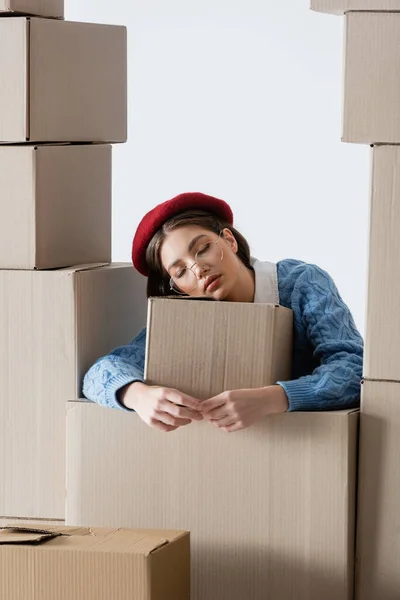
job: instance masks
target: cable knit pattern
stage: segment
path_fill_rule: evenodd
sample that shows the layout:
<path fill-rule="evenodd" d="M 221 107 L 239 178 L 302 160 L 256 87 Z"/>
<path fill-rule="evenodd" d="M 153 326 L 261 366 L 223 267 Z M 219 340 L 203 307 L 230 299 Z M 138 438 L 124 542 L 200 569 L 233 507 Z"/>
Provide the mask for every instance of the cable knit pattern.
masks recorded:
<path fill-rule="evenodd" d="M 294 311 L 294 344 L 292 380 L 276 382 L 284 388 L 288 398 L 290 411 L 304 411 L 331 410 L 358 407 L 360 399 L 360 383 L 362 378 L 363 342 L 348 308 L 342 299 L 331 277 L 318 266 L 291 259 L 278 262 L 277 267 L 280 304 Z M 123 409 L 117 398 L 117 392 L 125 385 L 134 381 L 143 381 L 146 340 L 146 331 L 144 328 L 129 344 L 117 348 L 98 360 L 85 375 L 82 393 L 89 399 L 102 405 Z"/>
<path fill-rule="evenodd" d="M 146 336 L 146 329 L 143 329 L 128 345 L 118 347 L 113 350 L 107 355 L 97 360 L 84 377 L 83 388 L 83 393 L 86 398 L 101 405 L 116 408 L 124 408 L 119 402 L 117 398 L 117 393 L 119 389 L 134 381 L 143 381 L 145 358 Z"/>
<path fill-rule="evenodd" d="M 360 400 L 360 385 L 362 377 L 363 359 L 363 342 L 348 308 L 342 299 L 331 277 L 322 269 L 314 265 L 295 260 L 284 260 L 277 264 L 281 304 L 294 311 L 294 332 L 295 336 L 292 381 L 278 382 L 285 390 L 289 400 L 290 410 L 329 410 L 358 407 Z"/>

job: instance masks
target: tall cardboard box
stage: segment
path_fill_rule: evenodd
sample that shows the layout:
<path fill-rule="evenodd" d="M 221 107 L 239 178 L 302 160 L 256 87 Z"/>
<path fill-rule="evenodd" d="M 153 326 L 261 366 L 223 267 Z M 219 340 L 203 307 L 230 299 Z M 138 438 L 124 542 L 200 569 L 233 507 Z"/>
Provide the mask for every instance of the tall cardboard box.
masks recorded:
<path fill-rule="evenodd" d="M 400 6 L 398 0 L 311 0 L 311 9 L 318 12 L 328 13 L 340 15 L 350 11 L 373 11 L 377 12 L 387 11 L 394 12 L 400 10 Z"/>
<path fill-rule="evenodd" d="M 353 600 L 355 488 L 358 413 L 350 411 L 323 413 L 290 413 L 269 418 L 245 430 L 232 434 L 218 430 L 206 422 L 196 422 L 167 434 L 146 426 L 136 414 L 101 407 L 91 403 L 75 402 L 68 405 L 67 430 L 67 524 L 79 526 L 131 527 L 169 527 L 189 530 L 191 534 L 192 578 L 192 600 L 277 600 Z"/>
<path fill-rule="evenodd" d="M 8 60 L 0 60 L 0 80 L 2 84 L 0 98 L 0 142 L 125 142 L 127 137 L 127 39 L 125 27 L 49 19 L 16 17 L 0 19 L 0 56 Z"/>
<path fill-rule="evenodd" d="M 395 144 L 400 143 L 400 48 L 398 41 L 400 36 L 400 13 L 378 12 L 349 12 L 345 18 L 345 54 L 344 77 L 343 141 L 370 144 Z"/>
<path fill-rule="evenodd" d="M 60 19 L 64 17 L 64 0 L 0 0 L 0 13 L 9 14 L 11 13 L 29 15 L 35 15 L 45 17 L 58 18 Z"/>
<path fill-rule="evenodd" d="M 113 347 L 127 343 L 144 324 L 146 308 L 144 278 L 136 274 L 131 265 L 123 263 L 96 268 L 92 265 L 52 271 L 36 271 L 0 270 L 0 428 L 0 516 L 9 517 L 64 519 L 65 511 L 65 430 L 66 402 L 80 397 L 82 376 L 97 358 L 109 352 Z"/>
<path fill-rule="evenodd" d="M 0 530 L 0 597 L 9 600 L 129 600 L 190 600 L 190 549 L 188 532 L 164 530 L 131 530 L 83 529 L 60 527 L 53 527 L 43 531 L 27 530 L 16 528 Z"/>
<path fill-rule="evenodd" d="M 145 379 L 147 383 L 176 388 L 197 398 L 205 399 L 227 390 L 271 385 L 280 380 L 290 379 L 292 360 L 293 328 L 293 314 L 291 310 L 270 304 L 235 303 L 183 298 L 150 298 L 149 303 L 147 325 Z"/>
<path fill-rule="evenodd" d="M 111 222 L 112 166 L 111 145 L 78 145 L 38 146 L 26 145 L 9 147 L 0 146 L 0 210 L 2 217 L 0 221 L 0 269 L 53 269 L 88 263 L 111 262 Z"/>
<path fill-rule="evenodd" d="M 364 362 L 364 375 L 367 379 L 400 381 L 400 366 L 398 350 L 400 346 L 400 282 L 398 276 L 400 265 L 400 238 L 399 234 L 400 216 L 400 146 L 377 146 L 372 151 L 373 166 L 372 171 L 371 204 L 369 246 L 369 264 L 365 353 Z"/>
<path fill-rule="evenodd" d="M 400 483 L 399 443 L 400 421 L 400 382 L 364 381 L 362 388 L 362 404 L 360 442 L 360 462 L 358 487 L 357 568 L 356 578 L 357 584 L 356 600 L 394 600 L 399 597 L 400 583 L 400 518 L 399 505 Z"/>

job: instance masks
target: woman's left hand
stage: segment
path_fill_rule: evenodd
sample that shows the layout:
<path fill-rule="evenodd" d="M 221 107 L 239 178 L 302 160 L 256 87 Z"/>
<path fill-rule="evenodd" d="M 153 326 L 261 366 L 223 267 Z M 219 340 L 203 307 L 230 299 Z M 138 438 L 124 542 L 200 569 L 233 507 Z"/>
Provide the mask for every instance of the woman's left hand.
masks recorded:
<path fill-rule="evenodd" d="M 200 410 L 204 418 L 217 427 L 225 431 L 230 432 L 238 431 L 246 428 L 260 420 L 268 415 L 282 413 L 288 411 L 288 402 L 286 394 L 282 387 L 277 385 L 252 389 L 243 389 L 224 392 L 210 399 L 203 401 Z"/>

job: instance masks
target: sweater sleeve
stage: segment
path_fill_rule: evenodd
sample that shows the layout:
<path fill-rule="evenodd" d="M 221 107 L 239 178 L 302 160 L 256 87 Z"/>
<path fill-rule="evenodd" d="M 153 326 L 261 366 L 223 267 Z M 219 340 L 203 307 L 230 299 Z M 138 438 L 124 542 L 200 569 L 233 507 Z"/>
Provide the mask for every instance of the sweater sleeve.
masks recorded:
<path fill-rule="evenodd" d="M 126 345 L 118 347 L 113 350 L 107 355 L 98 359 L 85 375 L 83 382 L 83 395 L 88 399 L 101 405 L 121 409 L 128 410 L 118 401 L 117 392 L 124 386 L 135 381 L 139 381 L 143 382 L 144 374 L 145 351 L 146 341 L 146 329 L 143 329 L 138 335 Z"/>
<path fill-rule="evenodd" d="M 356 327 L 349 309 L 343 301 L 331 277 L 323 270 L 317 266 L 296 261 L 290 261 L 292 270 L 288 278 L 290 306 L 294 312 L 294 317 L 297 328 L 305 332 L 306 337 L 314 349 L 314 356 L 320 365 L 309 375 L 303 376 L 296 380 L 277 382 L 285 391 L 288 398 L 290 411 L 310 411 L 354 408 L 359 406 L 363 363 L 363 340 Z"/>

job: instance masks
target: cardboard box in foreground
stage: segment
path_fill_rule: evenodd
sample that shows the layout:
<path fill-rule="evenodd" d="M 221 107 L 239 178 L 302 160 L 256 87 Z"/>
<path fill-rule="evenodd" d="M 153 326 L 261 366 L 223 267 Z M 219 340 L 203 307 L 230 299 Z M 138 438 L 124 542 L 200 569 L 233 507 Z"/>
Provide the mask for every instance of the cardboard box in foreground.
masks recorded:
<path fill-rule="evenodd" d="M 293 600 L 353 600 L 355 484 L 358 420 L 358 412 L 293 413 L 272 417 L 241 432 L 227 434 L 204 422 L 196 422 L 167 434 L 148 427 L 134 414 L 80 402 L 68 404 L 67 469 L 67 521 L 68 525 L 175 528 L 189 530 L 191 534 L 192 578 L 192 600 L 239 600 L 259 598 Z"/>
<path fill-rule="evenodd" d="M 397 275 L 400 270 L 400 146 L 377 146 L 372 151 L 373 160 L 370 220 L 368 286 L 365 353 L 364 362 L 364 376 L 369 379 L 395 380 L 400 382 L 400 362 L 399 358 L 400 338 L 400 281 Z"/>
<path fill-rule="evenodd" d="M 400 485 L 399 449 L 400 429 L 400 383 L 369 381 L 365 381 L 362 386 L 360 445 L 360 463 L 358 485 L 358 503 L 356 596 L 357 600 L 394 600 L 399 596 L 400 584 L 400 514 L 399 507 Z"/>
<path fill-rule="evenodd" d="M 400 47 L 398 42 L 400 35 L 400 12 L 395 13 L 351 12 L 345 16 L 345 53 L 343 131 L 342 138 L 344 142 L 395 144 L 400 142 L 400 87 L 398 83 L 400 76 Z"/>
<path fill-rule="evenodd" d="M 188 532 L 181 531 L 85 529 L 62 527 L 52 527 L 42 531 L 14 529 L 0 529 L 0 597 L 9 600 L 139 600 L 190 600 L 190 544 Z"/>
<path fill-rule="evenodd" d="M 60 18 L 64 18 L 64 0 L 0 0 L 0 13 L 13 13 L 29 15 L 36 15 L 45 17 Z"/>
<path fill-rule="evenodd" d="M 65 430 L 66 402 L 80 397 L 82 376 L 95 360 L 116 346 L 127 343 L 145 322 L 146 303 L 145 299 L 144 278 L 136 274 L 132 266 L 126 263 L 96 268 L 92 265 L 56 271 L 0 271 L 0 471 L 0 515 L 28 518 L 65 519 Z"/>
<path fill-rule="evenodd" d="M 260 304 L 221 302 L 183 298 L 150 298 L 148 311 L 145 377 L 147 383 L 172 387 L 201 399 L 208 398 L 227 390 L 271 385 L 277 381 L 290 379 L 291 373 L 293 322 L 292 310 L 270 304 Z"/>
<path fill-rule="evenodd" d="M 111 209 L 112 163 L 111 145 L 88 145 L 26 146 L 0 146 L 0 210 L 2 217 L 0 221 L 0 269 L 53 269 L 88 263 L 111 262 Z"/>
<path fill-rule="evenodd" d="M 0 56 L 8 58 L 0 61 L 0 80 L 2 84 L 0 99 L 0 142 L 125 142 L 127 135 L 127 39 L 125 27 L 49 19 L 14 17 L 0 19 Z"/>
<path fill-rule="evenodd" d="M 339 15 L 351 11 L 389 11 L 394 12 L 400 10 L 399 0 L 311 0 L 311 10 Z"/>

